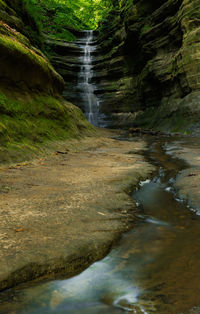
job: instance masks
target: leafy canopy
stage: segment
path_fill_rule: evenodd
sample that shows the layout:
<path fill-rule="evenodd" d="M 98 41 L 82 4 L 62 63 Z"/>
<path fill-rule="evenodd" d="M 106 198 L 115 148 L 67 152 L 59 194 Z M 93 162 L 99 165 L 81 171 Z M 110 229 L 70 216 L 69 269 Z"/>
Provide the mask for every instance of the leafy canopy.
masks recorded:
<path fill-rule="evenodd" d="M 30 13 L 36 20 L 41 30 L 42 31 L 63 39 L 72 40 L 75 38 L 70 31 L 72 28 L 79 29 L 96 29 L 100 21 L 104 20 L 104 18 L 108 15 L 109 11 L 114 9 L 118 4 L 118 0 L 24 0 Z"/>

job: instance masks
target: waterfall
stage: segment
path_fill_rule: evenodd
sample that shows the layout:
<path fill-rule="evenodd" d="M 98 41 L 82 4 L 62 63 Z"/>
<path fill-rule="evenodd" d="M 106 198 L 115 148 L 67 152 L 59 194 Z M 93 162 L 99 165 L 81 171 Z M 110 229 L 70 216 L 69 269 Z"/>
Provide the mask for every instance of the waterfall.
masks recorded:
<path fill-rule="evenodd" d="M 80 47 L 82 48 L 83 52 L 83 57 L 80 57 L 81 64 L 80 69 L 80 71 L 78 75 L 78 88 L 81 93 L 84 100 L 85 105 L 84 108 L 85 115 L 89 122 L 93 124 L 94 126 L 98 126 L 99 125 L 98 120 L 99 106 L 99 102 L 97 97 L 95 94 L 95 84 L 92 83 L 93 73 L 92 57 L 91 54 L 95 51 L 95 47 L 93 44 L 93 31 L 85 31 L 85 36 L 81 41 L 81 43 Z"/>

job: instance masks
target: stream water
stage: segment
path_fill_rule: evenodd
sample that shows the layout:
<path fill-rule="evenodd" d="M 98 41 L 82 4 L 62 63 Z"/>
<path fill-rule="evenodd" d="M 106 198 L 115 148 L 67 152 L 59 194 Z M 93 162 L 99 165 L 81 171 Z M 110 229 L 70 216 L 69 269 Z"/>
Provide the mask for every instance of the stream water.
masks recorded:
<path fill-rule="evenodd" d="M 77 43 L 83 51 L 84 56 L 82 57 L 81 55 L 80 60 L 81 65 L 80 67 L 80 71 L 78 75 L 78 89 L 81 93 L 84 100 L 85 105 L 84 108 L 85 115 L 88 121 L 97 127 L 99 124 L 98 120 L 99 116 L 99 102 L 97 97 L 95 94 L 95 86 L 93 82 L 92 81 L 93 76 L 92 63 L 92 54 L 95 50 L 95 46 L 93 42 L 94 37 L 93 35 L 93 31 L 85 31 L 85 37 L 78 42 L 77 40 Z"/>
<path fill-rule="evenodd" d="M 158 173 L 153 179 L 140 183 L 140 188 L 132 194 L 137 201 L 139 209 L 138 221 L 133 230 L 125 233 L 110 254 L 102 260 L 94 264 L 77 276 L 66 280 L 58 280 L 45 283 L 33 284 L 29 283 L 1 293 L 0 304 L 0 313 L 38 313 L 71 313 L 75 314 L 126 313 L 200 313 L 200 262 L 200 217 L 194 212 L 188 208 L 187 204 L 177 199 L 173 191 L 173 182 L 176 175 L 180 170 L 188 167 L 185 163 L 166 154 L 163 149 L 165 141 L 153 139 L 147 158 L 157 165 Z"/>

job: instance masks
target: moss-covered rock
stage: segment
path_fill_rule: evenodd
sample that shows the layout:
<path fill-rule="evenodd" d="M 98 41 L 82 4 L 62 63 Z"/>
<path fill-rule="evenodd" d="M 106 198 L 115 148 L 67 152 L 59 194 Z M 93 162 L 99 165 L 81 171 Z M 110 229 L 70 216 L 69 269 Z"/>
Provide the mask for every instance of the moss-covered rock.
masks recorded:
<path fill-rule="evenodd" d="M 21 34 L 4 23 L 0 21 L 0 62 L 2 85 L 8 88 L 15 88 L 37 92 L 45 92 L 46 94 L 57 95 L 61 93 L 63 89 L 64 83 L 62 78 L 53 68 L 47 59 L 33 47 L 31 45 L 28 39 Z"/>
<path fill-rule="evenodd" d="M 26 24 L 32 31 L 34 28 L 34 22 L 26 11 L 22 0 L 6 1 L 0 0 L 0 41 L 0 145 L 0 162 L 6 162 L 26 159 L 42 150 L 48 142 L 68 139 L 89 133 L 94 131 L 93 127 L 87 122 L 82 112 L 70 103 L 64 100 L 61 96 L 64 88 L 64 80 L 55 70 L 45 55 L 37 48 L 32 44 L 36 41 L 36 36 L 32 42 L 30 37 L 25 36 L 28 30 L 25 26 Z"/>
<path fill-rule="evenodd" d="M 1 0 L 0 5 L 0 20 L 4 21 L 4 23 L 8 24 L 8 25 L 24 35 L 30 40 L 33 45 L 38 47 L 40 48 L 42 47 L 42 43 L 40 30 L 38 25 L 27 9 L 27 4 L 25 0 Z"/>
<path fill-rule="evenodd" d="M 0 115 L 1 119 L 0 126 L 0 163 L 26 159 L 41 152 L 46 145 L 51 141 L 59 141 L 87 135 L 95 131 L 93 128 L 85 118 L 81 110 L 75 106 L 61 98 L 57 98 L 45 95 L 31 95 L 28 93 L 23 95 L 15 92 L 8 96 L 0 90 Z"/>

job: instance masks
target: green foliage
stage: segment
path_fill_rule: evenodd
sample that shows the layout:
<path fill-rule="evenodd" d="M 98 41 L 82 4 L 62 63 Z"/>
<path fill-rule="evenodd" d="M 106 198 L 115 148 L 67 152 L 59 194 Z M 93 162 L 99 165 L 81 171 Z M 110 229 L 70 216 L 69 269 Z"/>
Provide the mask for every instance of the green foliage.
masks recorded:
<path fill-rule="evenodd" d="M 119 0 L 119 3 L 120 7 L 125 8 L 123 9 L 127 10 L 133 5 L 134 1 L 135 0 Z"/>
<path fill-rule="evenodd" d="M 118 0 L 75 0 L 46 0 L 42 1 L 36 0 L 24 0 L 26 4 L 27 8 L 29 12 L 34 18 L 36 20 L 41 31 L 59 38 L 71 41 L 75 39 L 73 33 L 73 29 L 83 30 L 84 29 L 97 29 L 99 21 L 101 21 L 104 17 L 108 15 L 109 11 L 119 4 Z"/>
<path fill-rule="evenodd" d="M 0 7 L 1 9 L 5 9 L 6 7 L 6 5 L 4 1 L 0 0 Z"/>

